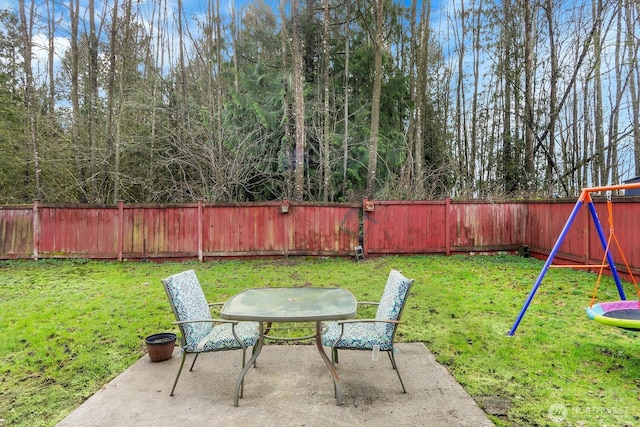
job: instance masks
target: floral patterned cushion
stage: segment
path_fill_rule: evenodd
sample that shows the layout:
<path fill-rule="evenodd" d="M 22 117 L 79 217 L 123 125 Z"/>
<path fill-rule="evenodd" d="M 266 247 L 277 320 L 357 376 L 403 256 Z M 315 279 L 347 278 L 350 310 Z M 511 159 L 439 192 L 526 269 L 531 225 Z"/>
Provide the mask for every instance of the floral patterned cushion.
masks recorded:
<path fill-rule="evenodd" d="M 212 320 L 211 312 L 200 284 L 194 271 L 189 270 L 171 276 L 162 280 L 168 296 L 171 301 L 177 321 L 198 320 Z M 185 323 L 180 326 L 185 342 L 185 351 L 196 352 L 242 348 L 233 335 L 231 323 L 217 323 L 211 322 L 203 322 Z M 251 346 L 255 344 L 259 336 L 257 322 L 241 322 L 235 328 L 236 335 L 244 342 L 245 346 Z"/>
<path fill-rule="evenodd" d="M 341 348 L 372 349 L 373 345 L 379 345 L 380 350 L 391 350 L 393 346 L 393 336 L 396 323 L 372 322 L 344 323 L 344 332 L 341 337 L 341 326 L 336 322 L 328 322 L 327 331 L 323 337 L 324 345 Z M 376 313 L 375 320 L 398 320 L 407 297 L 412 281 L 396 270 L 391 270 Z"/>
<path fill-rule="evenodd" d="M 340 348 L 347 348 L 367 350 L 371 350 L 374 345 L 378 345 L 380 350 L 391 350 L 392 346 L 391 340 L 387 337 L 379 334 L 378 329 L 374 323 L 346 323 L 344 326 L 344 332 L 341 338 L 341 326 L 336 322 L 328 322 L 326 332 L 323 336 L 323 341 L 324 345 Z"/>
<path fill-rule="evenodd" d="M 382 296 L 378 308 L 375 319 L 378 320 L 398 320 L 411 285 L 411 280 L 408 279 L 397 270 L 391 270 Z M 391 323 L 380 323 L 375 324 L 376 328 L 380 334 L 386 336 L 390 341 L 393 337 L 393 333 L 396 325 Z"/>
<path fill-rule="evenodd" d="M 232 324 L 228 323 L 222 323 L 213 327 L 209 334 L 200 340 L 195 347 L 191 347 L 187 344 L 187 351 L 194 352 L 212 351 L 230 349 L 242 349 L 241 345 L 234 337 L 232 331 Z M 258 324 L 255 322 L 239 322 L 235 327 L 236 334 L 243 342 L 245 347 L 249 347 L 255 345 L 259 337 L 258 330 Z"/>

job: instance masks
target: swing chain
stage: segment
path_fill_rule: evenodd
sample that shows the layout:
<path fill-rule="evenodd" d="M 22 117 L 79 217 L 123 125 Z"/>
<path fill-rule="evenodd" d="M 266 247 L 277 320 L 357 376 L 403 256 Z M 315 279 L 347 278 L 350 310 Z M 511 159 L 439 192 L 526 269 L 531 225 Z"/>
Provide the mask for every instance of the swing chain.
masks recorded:
<path fill-rule="evenodd" d="M 608 217 L 609 228 L 610 234 L 614 234 L 613 216 L 612 199 L 612 191 L 607 191 L 606 196 L 607 199 Z"/>

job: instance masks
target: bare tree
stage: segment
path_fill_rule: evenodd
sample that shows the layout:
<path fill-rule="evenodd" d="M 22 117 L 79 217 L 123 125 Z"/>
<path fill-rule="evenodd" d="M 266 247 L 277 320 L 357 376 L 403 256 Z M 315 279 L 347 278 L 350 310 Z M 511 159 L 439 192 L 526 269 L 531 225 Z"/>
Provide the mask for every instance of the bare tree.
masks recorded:
<path fill-rule="evenodd" d="M 374 67 L 373 74 L 374 76 L 371 109 L 371 122 L 369 148 L 369 155 L 366 193 L 368 198 L 372 199 L 375 195 L 377 159 L 378 153 L 378 145 L 380 118 L 380 104 L 382 80 L 382 52 L 384 37 L 383 23 L 384 11 L 384 0 L 373 0 L 374 32 Z"/>
<path fill-rule="evenodd" d="M 112 178 L 114 185 L 114 201 L 119 200 L 119 187 L 117 180 L 119 163 L 118 158 L 118 153 L 114 153 L 115 125 L 115 118 L 121 116 L 115 110 L 115 94 L 116 86 L 115 82 L 116 70 L 116 58 L 118 54 L 117 38 L 119 26 L 118 23 L 118 0 L 114 0 L 112 5 L 111 26 L 109 40 L 109 62 L 107 82 L 107 109 L 106 128 L 105 133 L 108 150 L 114 155 L 114 168 Z M 122 62 L 124 62 L 124 57 L 123 52 L 119 52 Z M 123 69 L 120 69 L 120 78 L 122 78 Z"/>
<path fill-rule="evenodd" d="M 322 199 L 325 203 L 329 200 L 331 171 L 330 164 L 330 142 L 331 136 L 330 132 L 331 128 L 330 125 L 331 115 L 329 98 L 330 94 L 330 75 L 329 38 L 329 23 L 330 19 L 329 12 L 329 0 L 323 0 L 323 35 L 322 42 L 323 50 L 322 54 L 323 60 L 323 96 L 324 104 L 323 127 L 323 140 L 321 153 L 322 161 Z"/>
<path fill-rule="evenodd" d="M 469 161 L 470 165 L 471 182 L 476 181 L 476 185 L 472 186 L 477 188 L 477 176 L 482 177 L 482 174 L 475 174 L 478 151 L 478 144 L 480 132 L 479 103 L 479 93 L 481 89 L 481 82 L 480 67 L 482 51 L 481 39 L 483 6 L 483 0 L 479 0 L 476 8 L 474 1 L 473 16 L 473 22 L 472 26 L 473 36 L 472 50 L 473 54 L 473 90 L 472 97 L 471 110 L 470 155 Z"/>
<path fill-rule="evenodd" d="M 604 140 L 603 105 L 603 96 L 601 72 L 602 63 L 601 52 L 601 41 L 602 31 L 599 25 L 595 30 L 593 37 L 593 45 L 592 45 L 594 60 L 593 76 L 594 90 L 593 94 L 594 120 L 593 124 L 595 133 L 595 159 L 592 178 L 595 185 L 605 185 L 608 180 L 606 172 Z M 602 9 L 602 0 L 592 0 L 592 7 L 593 15 L 596 16 Z"/>
<path fill-rule="evenodd" d="M 48 53 L 47 74 L 48 72 L 48 95 L 47 99 L 48 127 L 52 132 L 55 127 L 55 97 L 56 93 L 55 78 L 55 35 L 58 24 L 55 14 L 55 3 L 51 0 L 46 0 L 45 3 L 47 10 Z"/>
<path fill-rule="evenodd" d="M 640 176 L 640 94 L 638 91 L 640 84 L 640 63 L 638 56 L 640 45 L 638 42 L 638 34 L 635 33 L 640 13 L 640 8 L 634 8 L 634 2 L 630 1 L 625 3 L 625 19 L 627 26 L 627 31 L 626 42 L 630 49 L 629 74 L 629 82 L 632 117 L 631 122 L 634 159 L 635 176 Z"/>
<path fill-rule="evenodd" d="M 292 22 L 293 24 L 291 42 L 294 95 L 295 144 L 294 200 L 303 200 L 304 194 L 305 161 L 306 141 L 305 116 L 304 87 L 304 83 L 305 79 L 304 75 L 303 50 L 301 34 L 299 7 L 297 0 L 292 0 L 291 6 Z"/>
<path fill-rule="evenodd" d="M 38 110 L 35 95 L 35 84 L 32 66 L 33 46 L 33 31 L 35 11 L 35 1 L 31 0 L 29 7 L 29 14 L 27 15 L 25 8 L 25 0 L 19 0 L 20 27 L 22 42 L 23 71 L 26 79 L 24 98 L 28 116 L 28 140 L 32 148 L 32 152 L 34 169 L 35 191 L 36 199 L 41 199 L 42 195 L 41 171 L 40 162 L 40 155 L 38 139 Z"/>
<path fill-rule="evenodd" d="M 469 139 L 467 134 L 466 115 L 466 97 L 464 60 L 466 55 L 466 38 L 467 30 L 465 4 L 464 0 L 460 0 L 460 15 L 458 25 L 453 26 L 457 34 L 456 42 L 457 62 L 456 103 L 456 135 L 458 147 L 458 163 L 460 178 L 462 182 L 461 186 L 463 191 L 468 190 L 470 175 L 470 168 Z"/>
<path fill-rule="evenodd" d="M 188 101 L 187 98 L 187 88 L 186 90 L 187 83 L 185 49 L 184 41 L 183 18 L 183 4 L 182 0 L 178 0 L 177 3 L 178 37 L 179 58 L 178 59 L 179 81 L 178 83 L 179 87 L 180 103 L 178 108 L 184 119 L 188 119 L 187 110 Z"/>
<path fill-rule="evenodd" d="M 98 134 L 98 110 L 99 96 L 98 75 L 99 71 L 98 66 L 99 48 L 95 17 L 96 17 L 95 0 L 89 0 L 87 13 L 89 14 L 89 30 L 87 51 L 88 53 L 88 70 L 87 81 L 88 79 L 86 101 L 88 115 L 87 119 L 90 156 L 89 165 L 89 177 L 88 175 L 91 201 L 96 202 L 102 201 L 98 186 L 101 160 L 100 160 Z"/>
<path fill-rule="evenodd" d="M 554 191 L 553 174 L 554 170 L 555 138 L 555 125 L 557 117 L 557 89 L 560 72 L 558 65 L 558 56 L 555 37 L 556 33 L 554 15 L 554 5 L 553 0 L 547 0 L 544 6 L 548 29 L 548 33 L 550 64 L 549 105 L 549 115 L 547 157 L 547 161 L 545 177 L 548 195 L 552 195 Z"/>
<path fill-rule="evenodd" d="M 619 183 L 618 153 L 619 125 L 619 113 L 622 99 L 629 79 L 623 77 L 625 71 L 622 63 L 622 59 L 625 55 L 624 51 L 626 47 L 622 42 L 623 28 L 623 14 L 621 6 L 615 12 L 617 24 L 616 39 L 614 56 L 615 70 L 615 98 L 611 104 L 612 106 L 609 119 L 609 126 L 607 146 L 607 157 L 609 160 L 607 163 L 607 177 L 611 177 L 611 183 Z"/>
<path fill-rule="evenodd" d="M 290 121 L 289 119 L 290 115 L 289 106 L 290 108 L 290 88 L 289 84 L 291 80 L 291 73 L 287 56 L 287 46 L 289 43 L 289 36 L 285 8 L 285 0 L 281 0 L 280 9 L 282 22 L 281 35 L 281 56 L 283 96 L 283 116 L 282 120 L 284 124 L 283 134 L 283 144 L 285 152 L 286 161 L 285 172 L 286 179 L 285 186 L 285 195 L 287 198 L 291 197 L 291 181 L 292 181 L 290 164 L 291 154 L 291 143 L 292 139 Z"/>
<path fill-rule="evenodd" d="M 524 120 L 525 148 L 524 152 L 525 174 L 526 186 L 527 190 L 534 190 L 533 179 L 535 174 L 534 149 L 534 112 L 535 108 L 534 104 L 533 89 L 534 61 L 533 57 L 534 51 L 534 13 L 531 0 L 523 0 L 524 14 L 524 94 L 525 98 L 524 109 Z"/>
<path fill-rule="evenodd" d="M 70 61 L 70 70 L 69 70 L 71 86 L 70 87 L 71 109 L 71 127 L 70 132 L 71 140 L 74 152 L 74 158 L 77 180 L 79 184 L 82 202 L 88 201 L 85 183 L 85 166 L 81 155 L 80 128 L 80 100 L 79 77 L 79 58 L 80 54 L 79 47 L 79 0 L 69 0 L 69 4 L 70 26 L 71 30 L 70 35 L 70 47 L 69 51 Z"/>
<path fill-rule="evenodd" d="M 351 5 L 350 1 L 346 1 L 346 7 L 344 28 L 345 50 L 344 83 L 343 93 L 344 91 L 344 130 L 343 139 L 342 162 L 342 190 L 343 194 L 346 193 L 348 163 L 349 145 L 349 115 L 350 89 L 349 84 L 350 44 L 350 35 Z"/>

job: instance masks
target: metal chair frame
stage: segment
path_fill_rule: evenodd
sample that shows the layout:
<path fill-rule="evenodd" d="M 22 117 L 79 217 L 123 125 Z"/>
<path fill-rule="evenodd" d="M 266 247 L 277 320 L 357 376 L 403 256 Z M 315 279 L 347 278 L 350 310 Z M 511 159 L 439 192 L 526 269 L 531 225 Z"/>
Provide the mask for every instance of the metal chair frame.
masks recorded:
<path fill-rule="evenodd" d="M 341 328 L 341 332 L 339 336 L 334 342 L 332 349 L 332 361 L 334 364 L 339 363 L 338 358 L 338 350 L 357 350 L 372 351 L 372 348 L 362 348 L 342 346 L 335 346 L 342 338 L 344 334 L 345 325 L 359 323 L 385 323 L 394 325 L 391 338 L 391 345 L 390 349 L 379 349 L 387 353 L 393 368 L 395 370 L 400 382 L 404 393 L 407 392 L 403 381 L 395 360 L 395 336 L 397 331 L 397 327 L 401 322 L 400 320 L 414 281 L 413 279 L 409 279 L 397 272 L 408 284 L 405 297 L 402 301 L 401 306 L 396 319 L 352 319 L 336 322 Z M 358 305 L 379 305 L 379 302 L 359 302 Z M 394 274 L 393 271 L 389 275 Z"/>
<path fill-rule="evenodd" d="M 195 275 L 194 271 L 190 270 L 169 277 L 161 280 L 170 303 L 172 310 L 177 321 L 171 323 L 177 325 L 180 331 L 180 340 L 181 344 L 180 349 L 182 355 L 179 369 L 170 392 L 170 396 L 173 396 L 176 387 L 184 366 L 186 360 L 187 354 L 195 354 L 194 358 L 189 370 L 192 371 L 200 353 L 225 351 L 242 349 L 242 367 L 244 368 L 246 361 L 246 346 L 244 340 L 239 337 L 236 331 L 236 326 L 241 322 L 216 318 L 204 319 L 197 319 L 181 320 L 179 312 L 176 307 L 173 299 L 168 288 L 170 279 L 182 274 Z M 187 333 L 183 325 L 192 323 L 212 323 L 214 328 L 216 324 L 231 324 L 231 331 L 240 348 L 236 347 L 229 347 L 206 350 L 192 351 L 187 349 Z M 256 329 L 255 336 L 249 337 L 253 347 L 253 351 L 255 351 L 255 342 L 257 342 L 259 335 Z M 207 303 L 209 308 L 222 305 L 224 303 Z M 243 386 L 240 392 L 240 397 L 242 397 Z"/>

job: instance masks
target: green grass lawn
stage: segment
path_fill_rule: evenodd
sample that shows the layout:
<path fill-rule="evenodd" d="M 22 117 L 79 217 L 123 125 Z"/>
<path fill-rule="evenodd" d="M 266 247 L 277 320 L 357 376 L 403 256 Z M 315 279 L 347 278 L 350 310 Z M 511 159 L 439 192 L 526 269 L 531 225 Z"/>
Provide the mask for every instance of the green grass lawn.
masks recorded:
<path fill-rule="evenodd" d="M 423 341 L 498 425 L 511 426 L 549 425 L 594 426 L 630 426 L 640 424 L 640 363 L 638 334 L 592 323 L 585 313 L 597 276 L 565 269 L 550 270 L 514 337 L 506 336 L 543 265 L 541 261 L 508 256 L 409 256 L 369 259 L 359 263 L 344 259 L 294 259 L 152 264 L 79 261 L 0 262 L 0 426 L 52 426 L 144 354 L 144 337 L 156 332 L 173 331 L 173 315 L 159 279 L 186 269 L 195 269 L 210 302 L 222 301 L 246 287 L 311 285 L 318 286 L 342 286 L 352 291 L 359 300 L 378 301 L 390 268 L 397 268 L 416 280 L 398 334 L 399 341 Z M 599 301 L 618 299 L 614 283 L 607 277 L 600 286 Z M 630 285 L 625 287 L 629 298 L 633 298 L 634 288 Z"/>

